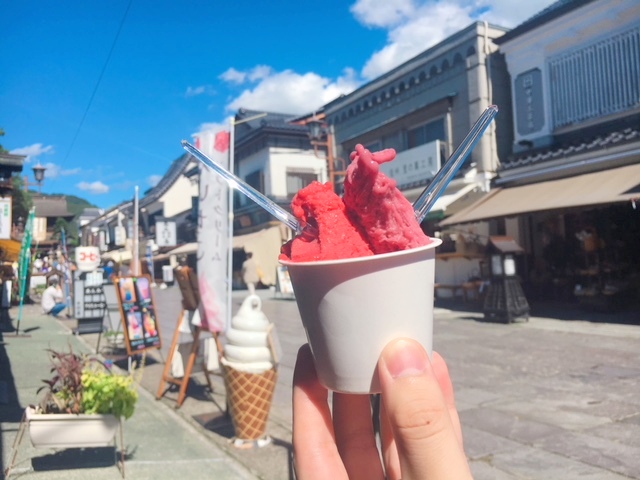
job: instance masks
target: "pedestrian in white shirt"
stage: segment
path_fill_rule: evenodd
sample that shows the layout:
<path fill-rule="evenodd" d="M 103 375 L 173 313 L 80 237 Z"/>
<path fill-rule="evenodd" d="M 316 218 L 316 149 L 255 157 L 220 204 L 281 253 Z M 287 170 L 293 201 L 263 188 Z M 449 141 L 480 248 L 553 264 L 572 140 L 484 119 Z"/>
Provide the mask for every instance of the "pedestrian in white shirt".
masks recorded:
<path fill-rule="evenodd" d="M 49 285 L 42 295 L 41 305 L 44 313 L 57 317 L 67 306 L 64 301 L 64 297 L 58 281 L 57 277 L 51 277 L 49 281 Z"/>

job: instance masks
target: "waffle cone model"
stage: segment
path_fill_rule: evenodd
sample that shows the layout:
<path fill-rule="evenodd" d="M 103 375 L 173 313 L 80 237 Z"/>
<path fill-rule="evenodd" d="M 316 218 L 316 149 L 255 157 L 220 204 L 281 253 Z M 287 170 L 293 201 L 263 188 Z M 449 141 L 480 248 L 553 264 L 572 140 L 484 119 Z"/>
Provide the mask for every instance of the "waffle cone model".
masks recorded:
<path fill-rule="evenodd" d="M 272 403 L 277 377 L 277 370 L 273 368 L 259 374 L 240 371 L 225 365 L 224 370 L 224 378 L 227 395 L 228 404 L 237 440 L 250 441 L 258 440 L 264 437 L 266 433 L 267 422 Z"/>

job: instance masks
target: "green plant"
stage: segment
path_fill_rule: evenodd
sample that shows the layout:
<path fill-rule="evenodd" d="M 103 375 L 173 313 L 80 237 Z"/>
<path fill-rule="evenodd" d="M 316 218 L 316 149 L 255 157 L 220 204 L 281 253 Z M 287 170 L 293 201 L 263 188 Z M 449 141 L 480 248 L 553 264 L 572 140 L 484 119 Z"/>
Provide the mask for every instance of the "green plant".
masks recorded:
<path fill-rule="evenodd" d="M 88 360 L 85 356 L 74 353 L 72 349 L 68 352 L 59 352 L 51 349 L 47 349 L 52 365 L 50 372 L 55 375 L 50 379 L 42 381 L 46 384 L 37 390 L 39 394 L 43 389 L 47 389 L 45 394 L 40 403 L 40 407 L 44 413 L 82 413 L 82 373 Z"/>
<path fill-rule="evenodd" d="M 135 387 L 133 376 L 114 375 L 111 371 L 97 371 L 93 369 L 85 369 L 82 375 L 83 394 L 82 403 L 84 413 L 91 414 L 112 414 L 118 417 L 130 418 L 133 414 L 138 398 L 138 393 Z"/>
<path fill-rule="evenodd" d="M 88 356 L 77 354 L 70 348 L 70 352 L 61 352 L 50 349 L 47 350 L 52 364 L 51 373 L 55 374 L 48 380 L 42 380 L 46 384 L 37 391 L 47 390 L 39 406 L 42 413 L 63 413 L 110 414 L 127 419 L 133 415 L 138 396 L 136 383 L 132 375 L 121 375 L 114 372 L 110 369 L 110 365 Z"/>

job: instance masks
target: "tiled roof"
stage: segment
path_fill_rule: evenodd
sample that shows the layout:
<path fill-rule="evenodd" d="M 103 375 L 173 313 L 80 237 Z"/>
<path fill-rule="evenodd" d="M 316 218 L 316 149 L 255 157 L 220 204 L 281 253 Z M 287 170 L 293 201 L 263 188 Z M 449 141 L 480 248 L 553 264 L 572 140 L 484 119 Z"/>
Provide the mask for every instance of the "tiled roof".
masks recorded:
<path fill-rule="evenodd" d="M 255 131 L 263 130 L 276 131 L 291 133 L 307 133 L 307 127 L 303 125 L 292 124 L 291 121 L 297 118 L 297 115 L 284 113 L 268 112 L 257 111 L 241 108 L 236 115 L 235 120 L 238 122 L 243 121 L 243 122 L 236 127 L 236 138 L 239 139 L 245 136 L 250 135 Z M 245 121 L 243 120 L 252 117 L 258 117 L 254 119 Z"/>
<path fill-rule="evenodd" d="M 558 0 L 525 21 L 501 37 L 494 40 L 494 43 L 500 45 L 512 39 L 522 35 L 563 15 L 596 0 Z"/>
<path fill-rule="evenodd" d="M 33 203 L 35 207 L 35 211 L 36 217 L 67 217 L 74 215 L 68 211 L 66 196 L 56 196 L 49 195 L 45 196 L 40 196 L 34 195 L 33 199 Z"/>
<path fill-rule="evenodd" d="M 143 198 L 140 199 L 139 204 L 140 208 L 151 204 L 159 199 L 175 182 L 183 173 L 186 167 L 191 162 L 191 155 L 186 153 L 185 153 L 171 164 L 168 171 L 162 178 L 158 184 L 145 192 Z"/>
<path fill-rule="evenodd" d="M 505 170 L 544 162 L 600 150 L 629 143 L 640 141 L 640 126 L 628 127 L 607 133 L 586 136 L 581 139 L 544 149 L 539 149 L 515 155 L 511 157 L 501 165 L 501 169 Z"/>

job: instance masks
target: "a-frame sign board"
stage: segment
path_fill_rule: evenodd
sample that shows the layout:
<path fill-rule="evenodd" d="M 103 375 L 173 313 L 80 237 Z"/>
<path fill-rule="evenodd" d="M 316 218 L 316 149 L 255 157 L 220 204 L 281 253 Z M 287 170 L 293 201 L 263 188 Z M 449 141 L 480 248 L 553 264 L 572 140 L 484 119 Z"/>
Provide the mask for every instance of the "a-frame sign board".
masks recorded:
<path fill-rule="evenodd" d="M 179 316 L 168 357 L 166 362 L 156 398 L 161 399 L 167 391 L 167 383 L 177 385 L 179 389 L 176 408 L 180 407 L 184 402 L 188 385 L 198 354 L 200 344 L 201 326 L 192 326 L 192 343 L 184 371 L 184 376 L 180 378 L 174 377 L 171 372 L 171 368 L 174 357 L 177 354 L 181 331 L 181 326 L 184 316 L 199 309 L 200 297 L 196 273 L 190 268 L 185 266 L 176 269 L 174 275 L 182 293 L 182 310 Z M 203 367 L 209 389 L 213 389 L 206 366 Z M 214 332 L 213 336 L 216 343 L 218 352 L 222 352 L 221 345 L 218 336 Z"/>

